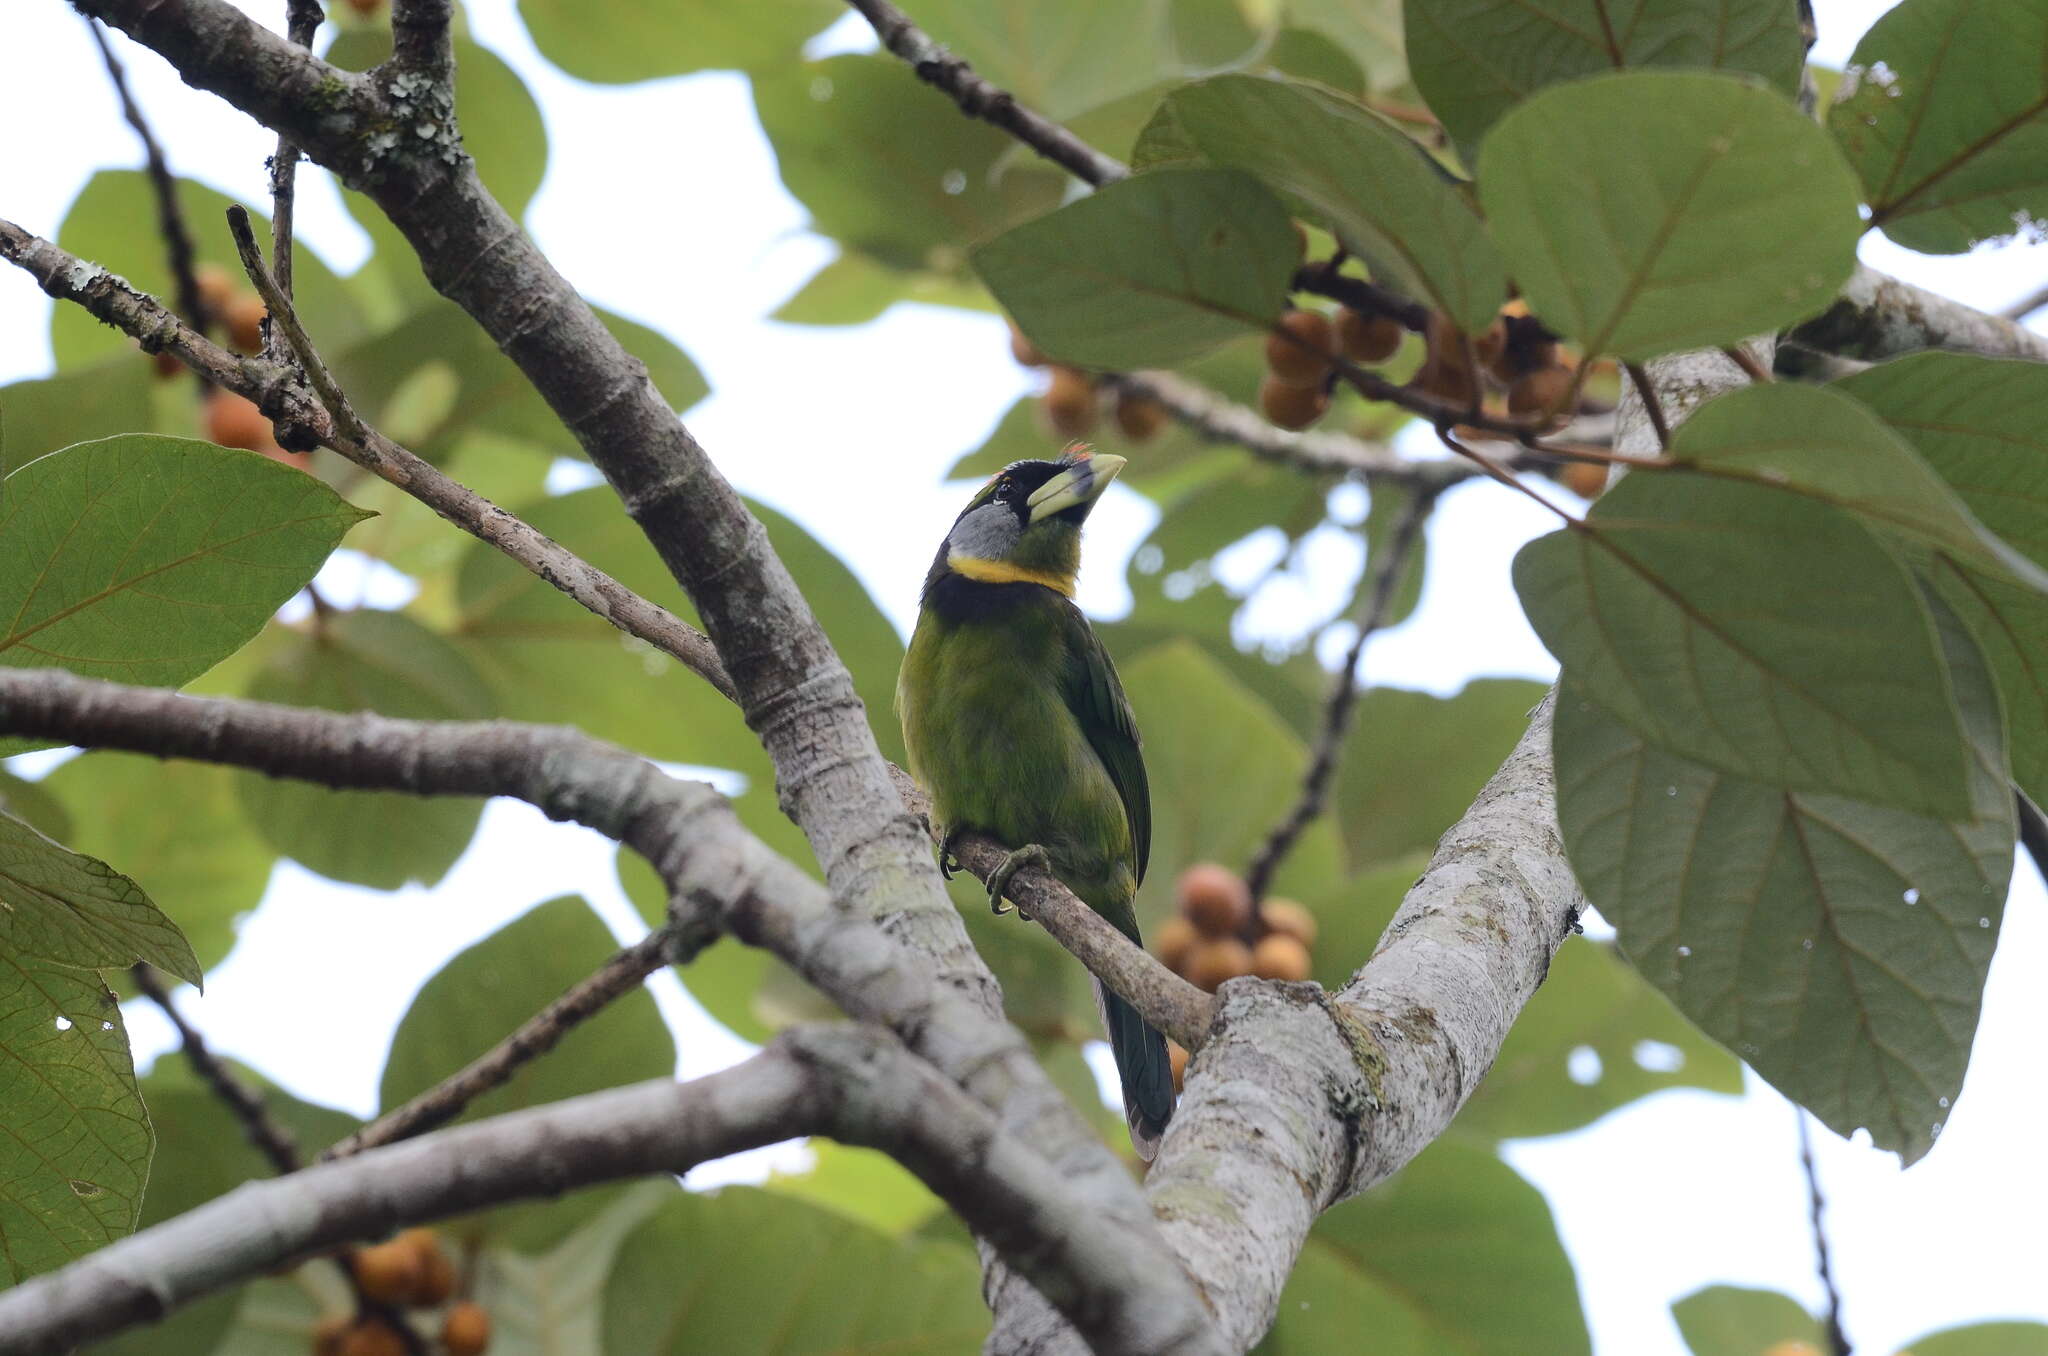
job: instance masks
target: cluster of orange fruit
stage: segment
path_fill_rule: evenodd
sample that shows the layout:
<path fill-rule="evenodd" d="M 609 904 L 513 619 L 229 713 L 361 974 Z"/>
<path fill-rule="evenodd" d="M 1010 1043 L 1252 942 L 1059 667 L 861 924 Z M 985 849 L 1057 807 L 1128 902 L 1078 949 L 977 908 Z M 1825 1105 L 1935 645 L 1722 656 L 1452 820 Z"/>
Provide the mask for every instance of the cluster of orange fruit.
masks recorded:
<path fill-rule="evenodd" d="M 1331 379 L 1335 359 L 1341 356 L 1355 363 L 1370 365 L 1385 362 L 1399 350 L 1404 332 L 1400 324 L 1385 315 L 1368 315 L 1348 307 L 1339 307 L 1334 318 L 1317 310 L 1295 309 L 1284 313 L 1265 345 L 1267 372 L 1259 391 L 1259 404 L 1269 421 L 1280 427 L 1300 431 L 1320 419 L 1332 403 Z"/>
<path fill-rule="evenodd" d="M 392 1309 L 422 1310 L 441 1309 L 437 1351 L 447 1356 L 482 1356 L 491 1338 L 489 1313 L 471 1299 L 454 1299 L 457 1279 L 454 1265 L 432 1229 L 416 1228 L 403 1231 L 389 1241 L 355 1251 L 348 1262 L 362 1298 Z M 337 1315 L 324 1320 L 314 1332 L 314 1356 L 404 1356 L 418 1345 L 394 1326 L 394 1317 L 372 1312 Z"/>
<path fill-rule="evenodd" d="M 1084 438 L 1093 431 L 1100 417 L 1103 398 L 1096 378 L 1080 369 L 1052 362 L 1011 322 L 1010 327 L 1010 348 L 1013 358 L 1024 367 L 1049 369 L 1049 385 L 1041 400 L 1041 409 L 1053 432 L 1066 439 Z M 1120 391 L 1114 396 L 1113 417 L 1122 435 L 1132 443 L 1142 443 L 1157 435 L 1171 420 L 1165 408 L 1152 400 Z"/>
<path fill-rule="evenodd" d="M 1175 885 L 1177 912 L 1155 932 L 1152 951 L 1164 964 L 1200 988 L 1212 992 L 1228 979 L 1246 975 L 1281 981 L 1306 981 L 1313 972 L 1311 949 L 1319 931 L 1314 915 L 1298 902 L 1269 896 L 1255 904 L 1245 880 L 1235 871 L 1216 863 L 1199 863 L 1184 870 Z M 1176 1089 L 1181 1085 L 1188 1056 L 1180 1046 L 1169 1043 Z"/>

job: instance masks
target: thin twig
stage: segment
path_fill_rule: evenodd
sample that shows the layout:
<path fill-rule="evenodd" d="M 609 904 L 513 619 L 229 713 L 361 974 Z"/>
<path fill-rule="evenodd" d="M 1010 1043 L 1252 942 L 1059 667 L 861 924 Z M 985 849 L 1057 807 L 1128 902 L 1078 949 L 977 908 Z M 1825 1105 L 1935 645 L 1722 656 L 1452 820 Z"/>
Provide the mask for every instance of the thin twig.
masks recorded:
<path fill-rule="evenodd" d="M 2015 788 L 2015 797 L 2019 837 L 2038 871 L 2044 878 L 2048 878 L 2048 818 L 2026 793 Z"/>
<path fill-rule="evenodd" d="M 476 1099 L 509 1081 L 520 1068 L 553 1048 L 568 1032 L 618 998 L 638 988 L 646 978 L 674 958 L 675 932 L 665 927 L 615 955 L 469 1065 L 325 1150 L 319 1158 L 326 1162 L 425 1133 L 456 1118 Z"/>
<path fill-rule="evenodd" d="M 293 294 L 293 242 L 296 168 L 301 154 L 290 138 L 281 134 L 269 164 L 272 205 L 272 270 L 281 294 L 289 299 Z M 287 0 L 287 38 L 298 46 L 309 49 L 323 16 L 320 0 Z M 264 355 L 272 361 L 283 362 L 289 349 L 274 323 L 266 327 Z"/>
<path fill-rule="evenodd" d="M 1247 868 L 1245 880 L 1257 911 L 1275 872 L 1303 831 L 1323 812 L 1359 693 L 1357 670 L 1366 644 L 1386 623 L 1398 583 L 1436 500 L 1435 490 L 1416 491 L 1395 526 L 1362 590 L 1357 634 L 1333 680 L 1313 758 L 1302 783 L 1301 794 L 1287 815 L 1272 829 Z"/>
<path fill-rule="evenodd" d="M 1807 1114 L 1804 1109 L 1795 1107 L 1801 1165 L 1808 1186 L 1810 1223 L 1815 1248 L 1818 1274 L 1825 1293 L 1826 1304 L 1825 1325 L 1832 1356 L 1851 1356 L 1852 1350 L 1842 1326 L 1842 1300 L 1832 1271 L 1830 1253 L 1823 1220 L 1825 1202 L 1818 1179 L 1811 1143 Z"/>
<path fill-rule="evenodd" d="M 1660 451 L 1669 452 L 1671 443 L 1671 431 L 1659 398 L 1643 366 L 1636 362 L 1626 362 L 1624 366 L 1639 395 L 1656 436 Z"/>
<path fill-rule="evenodd" d="M 1770 384 L 1775 380 L 1772 374 L 1743 344 L 1723 348 L 1723 353 L 1744 372 L 1751 382 L 1759 384 Z M 1649 405 L 1650 387 L 1639 383 L 1639 388 L 1646 394 L 1646 409 Z M 1632 376 L 1637 368 L 1632 363 L 1631 370 Z"/>
<path fill-rule="evenodd" d="M 178 310 L 195 331 L 204 335 L 210 326 L 207 311 L 196 279 L 194 250 L 177 195 L 176 180 L 150 124 L 128 86 L 125 73 L 100 22 L 89 17 L 85 21 L 100 52 L 125 117 L 143 145 L 147 175 L 151 183 L 157 207 L 159 232 L 164 242 L 178 302 Z"/>
<path fill-rule="evenodd" d="M 2048 306 L 2048 286 L 2044 286 L 2003 309 L 2000 314 L 2006 318 L 2017 322 L 2023 320 L 2034 312 Z"/>
<path fill-rule="evenodd" d="M 1367 315 L 1385 315 L 1412 332 L 1423 333 L 1427 327 L 1429 308 L 1379 284 L 1342 274 L 1337 259 L 1326 262 L 1306 264 L 1296 270 L 1291 280 L 1292 290 L 1311 292 L 1331 298 Z"/>
<path fill-rule="evenodd" d="M 130 975 L 138 990 L 156 1004 L 178 1032 L 184 1053 L 191 1066 L 240 1121 L 251 1144 L 264 1154 L 279 1175 L 298 1171 L 302 1164 L 297 1144 L 291 1132 L 271 1119 L 262 1094 L 246 1086 L 212 1051 L 201 1033 L 186 1020 L 175 1004 L 170 993 L 146 963 L 131 966 Z"/>

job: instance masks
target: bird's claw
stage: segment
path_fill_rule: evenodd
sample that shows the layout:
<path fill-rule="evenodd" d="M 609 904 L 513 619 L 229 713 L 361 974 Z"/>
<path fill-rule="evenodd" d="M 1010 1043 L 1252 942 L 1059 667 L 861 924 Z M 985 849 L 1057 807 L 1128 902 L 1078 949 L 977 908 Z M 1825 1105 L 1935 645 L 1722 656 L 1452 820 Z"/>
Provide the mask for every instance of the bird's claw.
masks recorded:
<path fill-rule="evenodd" d="M 950 881 L 962 865 L 952 849 L 962 830 L 949 830 L 939 843 L 936 852 L 937 865 L 944 879 Z"/>
<path fill-rule="evenodd" d="M 988 876 L 987 886 L 992 912 L 999 917 L 1009 911 L 1004 905 L 1003 896 L 1014 874 L 1025 865 L 1034 864 L 1049 870 L 1051 866 L 1049 855 L 1044 847 L 1038 844 L 1028 844 L 1008 854 Z M 1020 912 L 1019 916 L 1027 921 L 1028 917 Z"/>

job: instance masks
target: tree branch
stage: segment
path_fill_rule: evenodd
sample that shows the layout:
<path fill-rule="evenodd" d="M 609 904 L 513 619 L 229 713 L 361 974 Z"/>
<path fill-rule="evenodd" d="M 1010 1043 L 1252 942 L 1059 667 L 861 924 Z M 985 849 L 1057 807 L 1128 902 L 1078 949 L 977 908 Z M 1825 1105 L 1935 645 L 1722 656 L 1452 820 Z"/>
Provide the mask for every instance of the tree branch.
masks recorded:
<path fill-rule="evenodd" d="M 280 136 L 269 165 L 272 202 L 272 264 L 278 289 L 287 300 L 293 295 L 293 272 L 295 181 L 299 152 L 288 136 Z M 287 39 L 302 49 L 310 50 L 315 33 L 324 16 L 319 0 L 287 0 Z M 264 356 L 275 363 L 283 361 L 287 348 L 273 323 L 265 336 Z"/>
<path fill-rule="evenodd" d="M 1304 777 L 1301 794 L 1288 814 L 1272 829 L 1247 868 L 1245 879 L 1255 910 L 1263 900 L 1274 873 L 1301 834 L 1323 811 L 1359 692 L 1357 673 L 1363 651 L 1371 637 L 1385 625 L 1395 590 L 1435 502 L 1435 491 L 1415 492 L 1385 544 L 1364 589 L 1356 637 L 1334 675 L 1312 761 Z"/>
<path fill-rule="evenodd" d="M 1802 1107 L 1794 1106 L 1797 1127 L 1800 1163 L 1808 1191 L 1808 1213 L 1818 1272 L 1825 1298 L 1824 1327 L 1829 1341 L 1831 1356 L 1851 1356 L 1851 1348 L 1842 1325 L 1842 1299 L 1834 1277 L 1824 1222 L 1825 1201 L 1819 1182 L 1812 1149 L 1808 1115 Z"/>
<path fill-rule="evenodd" d="M 422 502 L 451 523 L 497 549 L 605 621 L 672 656 L 731 699 L 735 691 L 709 639 L 670 612 L 644 598 L 356 418 L 299 325 L 294 309 L 274 282 L 265 294 L 273 328 L 293 344 L 305 342 L 301 359 L 309 376 L 318 373 L 343 416 L 333 417 L 298 383 L 297 374 L 281 364 L 232 354 L 183 324 L 155 299 L 130 287 L 125 281 L 0 218 L 0 256 L 27 271 L 51 296 L 78 304 L 94 316 L 138 339 L 147 351 L 171 351 L 209 381 L 252 400 L 288 434 L 295 427 Z"/>
<path fill-rule="evenodd" d="M 684 1172 L 693 1165 L 797 1135 L 815 1134 L 887 1152 L 916 1174 L 1045 1293 L 1055 1297 L 1098 1352 L 1166 1354 L 1178 1350 L 1150 1331 L 1131 1300 L 1157 1288 L 1138 1260 L 1121 1252 L 1051 1166 L 997 1124 L 992 1114 L 887 1035 L 863 1028 L 793 1029 L 741 1065 L 682 1085 L 656 1081 L 521 1111 L 243 1188 L 0 1294 L 0 1354 L 38 1356 L 112 1334 L 300 1257 L 411 1224 L 635 1176 Z"/>
<path fill-rule="evenodd" d="M 391 11 L 393 50 L 390 60 L 395 69 L 420 76 L 438 86 L 452 106 L 455 66 L 452 43 L 453 6 L 450 0 L 393 0 Z"/>
<path fill-rule="evenodd" d="M 189 1023 L 175 1005 L 169 991 L 146 964 L 137 963 L 129 972 L 138 990 L 154 1002 L 178 1031 L 183 1052 L 195 1071 L 242 1123 L 249 1142 L 268 1159 L 277 1173 L 294 1173 L 302 1165 L 295 1137 L 270 1117 L 261 1093 L 246 1086 L 215 1056 L 200 1032 Z"/>
<path fill-rule="evenodd" d="M 1120 162 L 1096 150 L 1061 126 L 1019 103 L 1015 97 L 976 74 L 971 67 L 915 25 L 909 17 L 887 0 L 848 0 L 867 20 L 886 49 L 910 64 L 920 79 L 950 96 L 967 116 L 987 121 L 1091 185 L 1099 186 L 1126 177 L 1130 171 Z"/>
<path fill-rule="evenodd" d="M 637 989 L 650 974 L 677 959 L 674 950 L 675 933 L 666 926 L 615 955 L 469 1065 L 323 1151 L 321 1161 L 332 1161 L 425 1133 L 457 1118 L 474 1100 L 509 1081 L 526 1064 L 551 1050 L 568 1032 L 618 998 Z"/>
<path fill-rule="evenodd" d="M 1923 349 L 1944 349 L 1992 357 L 2048 361 L 2048 337 L 2034 333 L 2009 318 L 1980 312 L 1944 296 L 1891 277 L 1860 264 L 1834 303 L 1824 313 L 1793 328 L 1784 337 L 1791 343 L 1840 356 L 1875 362 Z"/>

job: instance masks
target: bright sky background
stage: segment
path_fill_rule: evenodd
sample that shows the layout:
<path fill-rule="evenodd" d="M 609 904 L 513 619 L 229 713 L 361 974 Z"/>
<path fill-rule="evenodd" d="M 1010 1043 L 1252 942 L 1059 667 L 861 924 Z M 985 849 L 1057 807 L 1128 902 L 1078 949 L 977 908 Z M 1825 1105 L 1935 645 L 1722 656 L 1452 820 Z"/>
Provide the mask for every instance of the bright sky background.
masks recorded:
<path fill-rule="evenodd" d="M 667 332 L 706 370 L 715 394 L 689 414 L 691 427 L 738 487 L 792 514 L 846 558 L 906 634 L 922 572 L 962 493 L 939 478 L 1033 379 L 1009 362 L 998 319 L 906 305 L 859 329 L 804 329 L 764 318 L 833 252 L 781 186 L 742 77 L 716 73 L 622 88 L 586 86 L 555 72 L 532 48 L 508 0 L 469 0 L 472 34 L 515 66 L 541 103 L 552 142 L 550 169 L 527 223 L 557 265 L 594 300 Z M 2048 1115 L 2039 1040 L 2048 1027 L 2048 919 L 2040 881 L 2022 858 L 1990 982 L 1969 1081 L 1934 1151 L 1907 1173 L 1888 1155 L 1819 1131 L 1819 1157 L 1849 1334 L 1861 1352 L 1888 1353 L 1931 1328 L 1987 1317 L 2048 1317 L 2048 1175 L 2040 1170 L 2039 1132 Z M 472 848 L 438 889 L 385 894 L 337 885 L 283 863 L 232 957 L 181 1003 L 216 1044 L 306 1097 L 369 1113 L 388 1036 L 418 986 L 454 952 L 555 893 L 583 892 L 627 940 L 645 931 L 615 887 L 609 843 L 520 806 L 494 801 Z M 1667 1304 L 1712 1281 L 1773 1287 L 1819 1306 L 1789 1104 L 1754 1080 L 1744 1098 L 1670 1092 L 1634 1104 L 1581 1133 L 1509 1146 L 1508 1159 L 1544 1191 L 1557 1215 L 1602 1356 L 1657 1356 L 1682 1350 Z M 1506 579 L 1512 553 L 1551 524 L 1522 498 L 1479 483 L 1451 494 L 1433 523 L 1428 588 L 1415 618 L 1369 645 L 1363 668 L 1373 682 L 1451 692 L 1481 673 L 1552 677 L 1556 668 L 1522 619 Z M 80 20 L 61 0 L 10 0 L 0 50 L 0 114 L 15 133 L 0 139 L 0 215 L 53 236 L 71 199 L 97 168 L 141 163 Z M 222 103 L 183 86 L 160 60 L 116 39 L 176 171 L 257 203 L 272 138 Z M 1872 237 L 1868 263 L 1993 309 L 2048 279 L 2048 250 L 2035 245 L 1941 260 L 1913 255 Z M 1152 524 L 1150 505 L 1120 488 L 1093 518 L 1082 603 L 1106 616 L 1127 607 L 1122 562 Z M 0 383 L 49 371 L 47 300 L 21 272 L 0 269 Z M 1336 598 L 1360 567 L 1354 550 L 1330 549 L 1257 600 L 1256 620 L 1282 633 Z M 300 237 L 345 272 L 369 250 L 325 174 L 308 165 L 300 175 Z M 727 1065 L 749 1049 L 700 1014 L 670 975 L 653 985 L 676 1030 L 685 1077 Z M 1839 66 L 1884 3 L 1820 0 L 1820 59 Z M 395 605 L 405 594 L 344 558 L 325 577 L 333 595 Z M 731 1180 L 805 1162 L 804 1150 L 785 1145 L 699 1173 L 692 1182 Z M 144 1061 L 173 1043 L 159 1015 L 130 1005 L 129 1026 Z M 856 19 L 821 40 L 833 50 L 871 46 Z M 281 29 L 283 0 L 244 6 Z M 893 465 L 884 502 L 870 477 L 881 458 Z"/>

